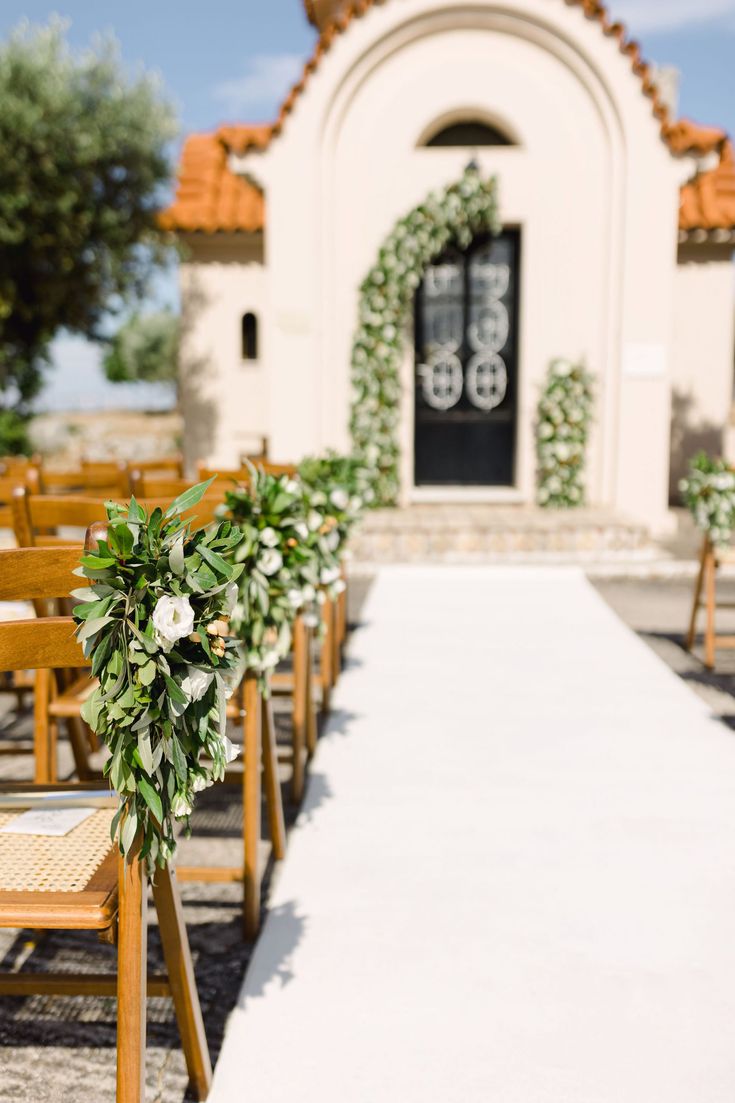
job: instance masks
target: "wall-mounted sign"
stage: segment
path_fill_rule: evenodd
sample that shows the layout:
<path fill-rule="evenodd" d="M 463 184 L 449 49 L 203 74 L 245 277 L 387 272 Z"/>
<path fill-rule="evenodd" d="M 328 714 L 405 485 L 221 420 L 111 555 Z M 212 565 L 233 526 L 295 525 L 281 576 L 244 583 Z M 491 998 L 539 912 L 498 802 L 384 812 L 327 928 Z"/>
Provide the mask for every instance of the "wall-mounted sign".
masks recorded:
<path fill-rule="evenodd" d="M 665 345 L 655 342 L 630 342 L 623 345 L 622 360 L 622 371 L 625 376 L 636 378 L 659 378 L 666 375 L 667 367 L 667 351 Z"/>

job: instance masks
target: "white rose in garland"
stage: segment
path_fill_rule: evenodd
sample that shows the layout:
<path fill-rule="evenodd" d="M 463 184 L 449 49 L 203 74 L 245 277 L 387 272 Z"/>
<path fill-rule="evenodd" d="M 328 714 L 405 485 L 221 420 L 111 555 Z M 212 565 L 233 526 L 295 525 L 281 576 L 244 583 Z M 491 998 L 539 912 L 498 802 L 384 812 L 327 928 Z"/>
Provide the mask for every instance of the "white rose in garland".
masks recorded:
<path fill-rule="evenodd" d="M 682 480 L 679 485 L 685 502 L 691 512 L 697 527 L 706 534 L 715 546 L 723 546 L 729 543 L 735 530 L 735 469 L 723 459 L 710 457 L 701 451 L 691 462 L 688 477 Z"/>
<path fill-rule="evenodd" d="M 164 594 L 159 598 L 152 615 L 152 620 L 155 631 L 154 637 L 164 651 L 170 651 L 177 641 L 187 636 L 194 630 L 194 612 L 187 596 L 174 596 Z"/>
<path fill-rule="evenodd" d="M 584 367 L 563 359 L 556 359 L 550 365 L 544 389 L 539 401 L 536 432 L 537 474 L 538 483 L 537 498 L 539 505 L 555 508 L 567 508 L 581 506 L 584 502 L 584 462 L 593 402 L 592 377 Z"/>
<path fill-rule="evenodd" d="M 238 664 L 238 643 L 229 638 L 228 618 L 233 586 L 243 568 L 231 562 L 242 533 L 228 521 L 192 533 L 179 516 L 196 504 L 209 484 L 200 484 L 178 498 L 164 515 L 158 508 L 148 517 L 133 498 L 128 508 L 109 503 L 107 539 L 83 557 L 80 572 L 89 580 L 89 587 L 73 594 L 79 601 L 74 610 L 78 637 L 100 683 L 84 704 L 81 715 L 111 751 L 105 770 L 121 801 L 113 829 L 118 827 L 121 852 L 128 853 L 137 837 L 141 838 L 141 856 L 149 867 L 167 862 L 175 850 L 174 819 L 189 817 L 195 793 L 222 778 L 233 749 L 225 731 L 225 698 Z"/>
<path fill-rule="evenodd" d="M 359 325 L 354 337 L 351 357 L 353 394 L 350 426 L 356 455 L 370 472 L 370 497 L 363 495 L 364 502 L 388 505 L 395 504 L 399 487 L 398 406 L 403 341 L 413 309 L 414 294 L 429 263 L 453 241 L 465 248 L 476 235 L 485 232 L 497 233 L 500 229 L 497 208 L 497 187 L 495 179 L 483 180 L 475 166 L 469 166 L 459 181 L 438 194 L 433 194 L 399 222 L 382 244 L 376 264 L 368 273 L 360 287 Z"/>

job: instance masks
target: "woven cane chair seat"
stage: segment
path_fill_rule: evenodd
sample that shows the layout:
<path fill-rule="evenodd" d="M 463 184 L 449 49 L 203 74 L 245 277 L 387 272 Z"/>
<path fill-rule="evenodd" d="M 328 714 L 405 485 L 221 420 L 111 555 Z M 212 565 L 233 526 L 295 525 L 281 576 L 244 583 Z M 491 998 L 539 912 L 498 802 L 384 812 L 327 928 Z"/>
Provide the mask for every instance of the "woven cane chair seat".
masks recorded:
<path fill-rule="evenodd" d="M 7 834 L 0 833 L 0 892 L 56 892 L 71 893 L 82 892 L 111 849 L 110 826 L 115 809 L 95 809 L 92 815 L 65 835 L 60 837 Z M 0 812 L 0 832 L 22 813 L 18 812 Z"/>

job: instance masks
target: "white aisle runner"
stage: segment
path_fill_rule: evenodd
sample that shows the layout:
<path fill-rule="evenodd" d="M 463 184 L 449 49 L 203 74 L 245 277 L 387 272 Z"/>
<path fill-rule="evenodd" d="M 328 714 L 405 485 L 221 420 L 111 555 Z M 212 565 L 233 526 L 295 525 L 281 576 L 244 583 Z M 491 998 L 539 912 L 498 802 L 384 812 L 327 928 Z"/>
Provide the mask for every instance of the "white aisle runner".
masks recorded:
<path fill-rule="evenodd" d="M 335 702 L 337 713 L 319 750 L 302 821 L 295 833 L 238 1006 L 231 1016 L 210 1099 L 217 1103 L 713 1103 L 735 1100 L 735 735 L 611 613 L 580 573 L 559 569 L 408 568 L 382 570 L 373 588 Z"/>

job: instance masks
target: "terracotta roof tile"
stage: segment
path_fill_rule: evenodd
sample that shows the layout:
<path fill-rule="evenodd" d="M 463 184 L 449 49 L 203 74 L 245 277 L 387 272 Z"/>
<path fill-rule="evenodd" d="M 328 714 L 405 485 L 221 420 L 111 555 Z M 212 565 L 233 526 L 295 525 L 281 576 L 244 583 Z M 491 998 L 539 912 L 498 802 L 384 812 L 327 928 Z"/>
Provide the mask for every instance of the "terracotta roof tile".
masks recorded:
<path fill-rule="evenodd" d="M 321 9 L 328 10 L 329 4 L 316 5 L 313 0 L 304 0 L 307 18 L 322 28 L 311 58 L 306 62 L 301 78 L 294 85 L 281 105 L 277 118 L 270 128 L 268 142 L 281 132 L 286 118 L 292 111 L 310 76 L 315 70 L 338 36 L 345 32 L 354 20 L 363 16 L 374 6 L 382 5 L 387 0 L 332 0 L 331 9 L 334 14 L 330 22 L 324 24 Z M 620 51 L 629 57 L 633 71 L 640 79 L 644 95 L 651 99 L 653 115 L 660 121 L 662 137 L 668 142 L 672 122 L 668 108 L 663 99 L 654 78 L 654 70 L 642 57 L 640 45 L 634 40 L 628 38 L 626 27 L 622 22 L 612 20 L 605 4 L 598 0 L 564 0 L 568 5 L 580 7 L 586 17 L 599 23 L 604 35 L 617 39 Z M 264 148 L 263 142 L 252 142 L 241 149 L 243 153 L 252 148 Z"/>
<path fill-rule="evenodd" d="M 229 140 L 250 142 L 257 139 L 257 133 L 268 128 L 254 127 L 224 127 L 215 134 L 197 134 L 189 136 L 184 143 L 179 170 L 176 196 L 171 206 L 161 213 L 159 221 L 164 229 L 188 232 L 256 232 L 263 229 L 265 217 L 265 205 L 262 193 L 253 183 L 231 172 L 228 166 Z"/>
<path fill-rule="evenodd" d="M 688 183 L 682 187 L 679 221 L 680 229 L 687 231 L 696 230 L 735 230 L 735 157 L 732 142 L 728 140 L 723 143 L 719 164 L 715 168 L 700 172 Z"/>
<path fill-rule="evenodd" d="M 668 126 L 666 135 L 669 146 L 674 153 L 679 155 L 690 154 L 701 156 L 720 150 L 727 137 L 726 133 L 722 128 L 701 126 L 691 120 L 682 118 Z"/>
<path fill-rule="evenodd" d="M 252 150 L 264 150 L 279 133 L 325 53 L 354 20 L 385 0 L 334 0 L 335 18 L 322 29 L 313 53 L 304 66 L 302 76 L 290 90 L 274 123 L 260 126 L 223 126 L 214 134 L 190 136 L 183 147 L 176 201 L 161 216 L 161 225 L 172 230 L 214 232 L 254 232 L 263 229 L 265 216 L 263 194 L 249 181 L 232 173 L 227 164 L 229 152 L 241 155 Z M 606 6 L 599 0 L 564 0 L 567 4 L 581 7 L 586 17 L 599 23 L 604 35 L 617 39 L 620 51 L 630 59 L 632 70 L 640 80 L 643 94 L 651 100 L 652 112 L 661 124 L 661 135 L 673 154 L 702 156 L 720 150 L 721 163 L 714 169 L 701 173 L 681 189 L 680 228 L 735 228 L 735 169 L 731 145 L 722 129 L 699 126 L 689 120 L 673 120 L 655 82 L 653 68 L 642 59 L 640 44 L 629 38 L 624 24 L 610 19 Z M 311 0 L 304 0 L 309 19 L 315 18 L 315 7 Z"/>

